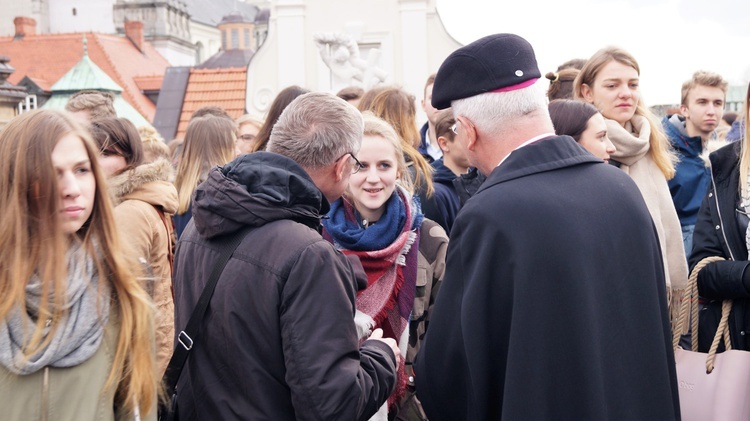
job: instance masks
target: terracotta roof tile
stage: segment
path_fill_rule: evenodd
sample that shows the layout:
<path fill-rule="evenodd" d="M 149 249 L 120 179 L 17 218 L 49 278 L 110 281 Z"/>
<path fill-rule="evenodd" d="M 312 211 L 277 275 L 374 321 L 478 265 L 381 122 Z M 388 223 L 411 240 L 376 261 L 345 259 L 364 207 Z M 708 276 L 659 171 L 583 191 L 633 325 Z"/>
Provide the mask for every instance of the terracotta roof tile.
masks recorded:
<path fill-rule="evenodd" d="M 133 79 L 137 86 L 141 91 L 158 91 L 162 84 L 163 79 L 163 75 L 158 75 L 154 76 L 137 76 L 133 78 Z"/>
<path fill-rule="evenodd" d="M 203 69 L 191 69 L 181 113 L 176 137 L 183 137 L 190 117 L 194 111 L 205 106 L 217 106 L 223 108 L 233 119 L 245 114 L 245 105 L 247 68 Z"/>
<path fill-rule="evenodd" d="M 122 96 L 148 120 L 153 121 L 155 106 L 141 91 L 134 78 L 149 76 L 163 77 L 169 63 L 148 42 L 144 43 L 143 52 L 139 51 L 128 39 L 123 36 L 92 33 L 86 33 L 88 53 L 91 60 L 95 63 L 123 89 Z M 0 37 L 0 51 L 11 58 L 10 64 L 17 70 L 7 79 L 12 83 L 18 83 L 25 75 L 35 80 L 42 79 L 50 85 L 56 82 L 83 57 L 83 33 L 72 34 L 44 34 L 25 37 L 17 41 L 10 37 Z"/>

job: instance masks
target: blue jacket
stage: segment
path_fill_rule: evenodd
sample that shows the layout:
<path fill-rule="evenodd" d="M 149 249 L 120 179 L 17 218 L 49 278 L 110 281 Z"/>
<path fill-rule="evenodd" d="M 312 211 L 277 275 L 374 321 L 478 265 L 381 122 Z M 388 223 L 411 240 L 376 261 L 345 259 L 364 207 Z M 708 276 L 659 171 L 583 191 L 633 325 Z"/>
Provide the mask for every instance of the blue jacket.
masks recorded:
<path fill-rule="evenodd" d="M 426 218 L 430 219 L 438 223 L 446 232 L 449 236 L 454 221 L 460 208 L 460 203 L 459 198 L 452 181 L 458 177 L 449 169 L 443 163 L 443 159 L 432 162 L 432 166 L 435 171 L 433 175 L 434 188 L 435 192 L 431 198 L 422 197 L 422 210 Z"/>
<path fill-rule="evenodd" d="M 686 132 L 684 118 L 676 114 L 666 116 L 662 122 L 666 133 L 672 146 L 680 160 L 677 164 L 675 177 L 667 182 L 680 222 L 682 226 L 695 225 L 700 206 L 711 180 L 710 169 L 701 156 L 703 149 L 701 136 L 689 137 Z"/>
<path fill-rule="evenodd" d="M 430 163 L 435 162 L 435 156 L 431 155 L 428 149 L 427 141 L 428 133 L 429 128 L 428 123 L 424 123 L 424 124 L 420 130 L 420 144 L 418 148 L 418 152 Z M 440 152 L 436 158 L 442 158 L 442 152 Z M 436 147 L 437 149 L 437 145 L 433 145 Z"/>

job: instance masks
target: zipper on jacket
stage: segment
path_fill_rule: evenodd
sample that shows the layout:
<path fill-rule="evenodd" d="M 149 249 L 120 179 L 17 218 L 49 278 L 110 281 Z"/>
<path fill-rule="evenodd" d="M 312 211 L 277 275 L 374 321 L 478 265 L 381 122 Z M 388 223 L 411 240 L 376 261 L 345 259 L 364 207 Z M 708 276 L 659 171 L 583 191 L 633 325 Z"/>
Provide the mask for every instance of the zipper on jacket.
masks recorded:
<path fill-rule="evenodd" d="M 730 255 L 732 261 L 735 261 L 731 248 L 727 240 L 725 231 L 724 226 L 725 228 L 721 214 L 717 192 L 717 189 L 715 183 L 713 172 L 711 172 L 711 181 L 712 183 L 714 200 L 716 204 L 717 213 L 719 220 L 720 226 L 720 230 L 726 245 L 726 247 Z"/>
<path fill-rule="evenodd" d="M 47 415 L 49 404 L 49 367 L 44 367 L 43 380 L 42 398 L 41 419 L 42 421 L 46 421 L 48 414 Z"/>

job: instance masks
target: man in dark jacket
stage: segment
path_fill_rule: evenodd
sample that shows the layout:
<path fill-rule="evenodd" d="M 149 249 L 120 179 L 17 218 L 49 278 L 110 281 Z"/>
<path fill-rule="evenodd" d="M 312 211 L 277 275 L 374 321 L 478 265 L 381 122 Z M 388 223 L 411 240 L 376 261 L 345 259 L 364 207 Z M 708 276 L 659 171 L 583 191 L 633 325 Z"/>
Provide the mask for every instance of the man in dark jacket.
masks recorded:
<path fill-rule="evenodd" d="M 360 346 L 354 322 L 354 302 L 359 283 L 367 283 L 359 261 L 350 261 L 319 235 L 320 219 L 346 188 L 350 174 L 360 169 L 354 156 L 360 148 L 363 130 L 362 117 L 354 107 L 330 94 L 311 93 L 298 97 L 284 110 L 272 132 L 266 152 L 243 155 L 223 167 L 215 167 L 196 191 L 193 203 L 193 219 L 180 239 L 175 257 L 174 278 L 176 331 L 185 327 L 217 258 L 216 246 L 230 234 L 249 225 L 250 231 L 233 254 L 220 277 L 202 325 L 202 337 L 196 340 L 177 386 L 179 419 L 184 420 L 270 420 L 319 419 L 364 420 L 373 415 L 389 396 L 395 385 L 398 350 L 395 341 L 382 339 L 379 330 Z"/>
<path fill-rule="evenodd" d="M 686 254 L 689 258 L 692 248 L 693 232 L 701 203 L 706 193 L 710 180 L 710 172 L 707 161 L 707 146 L 711 136 L 721 120 L 726 96 L 727 83 L 719 74 L 702 71 L 698 71 L 682 85 L 681 114 L 667 115 L 662 123 L 672 146 L 679 158 L 674 178 L 668 181 L 671 195 L 682 227 L 683 241 Z"/>
<path fill-rule="evenodd" d="M 452 53 L 437 72 L 432 103 L 438 110 L 452 106 L 457 123 L 457 141 L 465 144 L 470 162 L 489 177 L 462 209 L 453 226 L 448 251 L 444 281 L 439 292 L 424 343 L 414 365 L 418 395 L 430 420 L 537 420 L 676 419 L 680 417 L 678 393 L 668 316 L 663 265 L 657 235 L 647 208 L 635 184 L 625 173 L 593 157 L 568 136 L 555 136 L 543 92 L 533 84 L 540 76 L 533 50 L 526 40 L 510 33 L 487 36 Z"/>

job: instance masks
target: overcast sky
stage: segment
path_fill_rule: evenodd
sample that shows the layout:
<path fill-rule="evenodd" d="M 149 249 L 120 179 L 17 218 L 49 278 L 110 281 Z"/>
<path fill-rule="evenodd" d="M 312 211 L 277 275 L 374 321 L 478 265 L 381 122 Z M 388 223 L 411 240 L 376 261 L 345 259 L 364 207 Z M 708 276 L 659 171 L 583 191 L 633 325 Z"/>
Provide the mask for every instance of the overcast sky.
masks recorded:
<path fill-rule="evenodd" d="M 534 47 L 542 74 L 556 69 L 559 64 L 572 58 L 587 58 L 603 46 L 614 45 L 624 48 L 634 55 L 641 68 L 641 87 L 646 105 L 680 103 L 680 85 L 697 70 L 708 70 L 718 72 L 733 84 L 747 84 L 750 78 L 750 0 L 514 0 L 437 0 L 438 12 L 449 33 L 460 42 L 466 44 L 486 35 L 503 32 L 517 33 L 527 39 Z"/>

